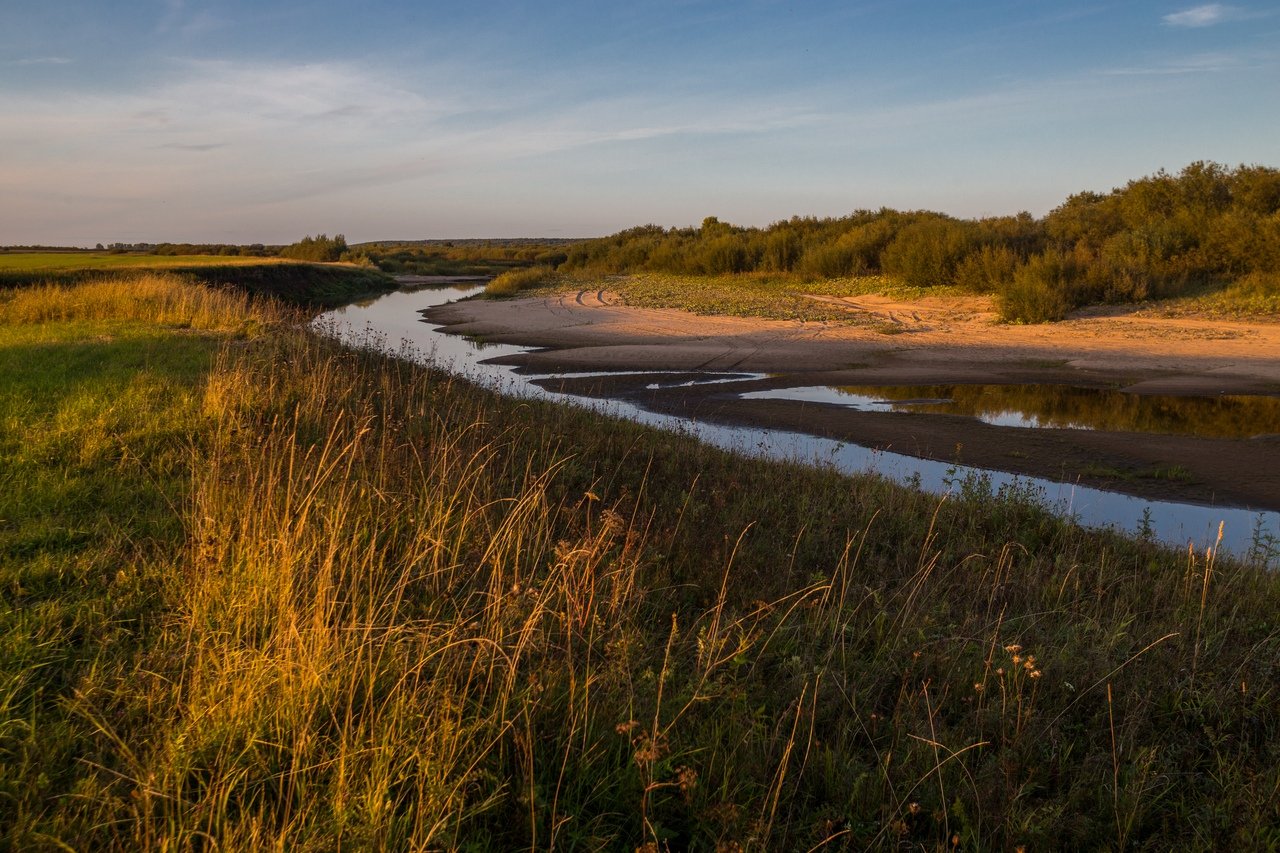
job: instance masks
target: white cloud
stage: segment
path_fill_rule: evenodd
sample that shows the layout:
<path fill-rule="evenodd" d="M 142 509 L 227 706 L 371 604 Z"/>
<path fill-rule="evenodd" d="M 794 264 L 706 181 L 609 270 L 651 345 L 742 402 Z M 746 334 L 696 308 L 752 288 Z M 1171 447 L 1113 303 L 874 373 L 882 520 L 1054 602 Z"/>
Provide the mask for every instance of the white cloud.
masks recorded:
<path fill-rule="evenodd" d="M 1163 21 L 1167 26 L 1185 28 L 1199 28 L 1211 26 L 1237 17 L 1239 10 L 1234 7 L 1216 3 L 1199 6 L 1163 16 Z"/>

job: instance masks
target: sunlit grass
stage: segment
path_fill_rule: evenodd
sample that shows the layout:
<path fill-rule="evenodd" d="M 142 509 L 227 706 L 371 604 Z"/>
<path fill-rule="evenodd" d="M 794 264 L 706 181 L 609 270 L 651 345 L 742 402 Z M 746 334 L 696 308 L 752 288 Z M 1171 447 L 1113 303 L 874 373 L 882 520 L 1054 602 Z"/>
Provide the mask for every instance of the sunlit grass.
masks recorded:
<path fill-rule="evenodd" d="M 1186 316 L 1190 315 L 1235 320 L 1261 320 L 1280 321 L 1280 273 L 1253 273 L 1228 284 L 1206 289 L 1199 294 L 1166 300 L 1151 305 L 1144 310 L 1160 315 L 1171 316 Z"/>
<path fill-rule="evenodd" d="M 511 270 L 500 273 L 486 285 L 485 294 L 489 296 L 501 297 L 514 295 L 521 291 L 542 287 L 555 287 L 561 280 L 550 267 L 539 266 L 525 269 Z"/>
<path fill-rule="evenodd" d="M 207 330 L 239 329 L 259 324 L 264 312 L 250 307 L 250 297 L 244 292 L 212 289 L 191 284 L 165 273 L 146 273 L 127 278 L 113 278 L 68 285 L 48 284 L 0 291 L 0 321 L 13 325 L 78 320 L 143 321 L 161 326 Z"/>

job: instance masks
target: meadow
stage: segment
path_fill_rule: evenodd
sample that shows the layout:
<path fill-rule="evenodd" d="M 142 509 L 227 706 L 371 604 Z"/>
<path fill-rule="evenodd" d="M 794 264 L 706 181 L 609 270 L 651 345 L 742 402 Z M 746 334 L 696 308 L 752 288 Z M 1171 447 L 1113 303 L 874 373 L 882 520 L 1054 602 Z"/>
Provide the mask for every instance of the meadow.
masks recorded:
<path fill-rule="evenodd" d="M 1265 552 L 1237 562 L 1079 529 L 1040 510 L 1031 495 L 964 483 L 946 500 L 871 478 L 747 459 L 574 408 L 509 399 L 369 347 L 350 351 L 305 330 L 298 309 L 163 273 L 0 290 L 0 585 L 0 845 L 16 849 L 1014 849 L 1265 849 L 1280 844 L 1279 576 L 1264 569 Z"/>
<path fill-rule="evenodd" d="M 138 253 L 86 252 L 34 252 L 0 251 L 0 273 L 10 272 L 106 270 L 125 269 L 168 269 L 201 266 L 251 265 L 280 262 L 270 258 L 209 255 L 158 255 Z"/>

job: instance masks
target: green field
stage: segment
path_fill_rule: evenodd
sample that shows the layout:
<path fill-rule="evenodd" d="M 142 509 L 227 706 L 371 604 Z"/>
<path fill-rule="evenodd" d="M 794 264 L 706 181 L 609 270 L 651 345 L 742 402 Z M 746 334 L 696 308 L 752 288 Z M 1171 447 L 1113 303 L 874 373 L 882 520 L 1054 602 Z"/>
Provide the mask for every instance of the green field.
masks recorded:
<path fill-rule="evenodd" d="M 85 252 L 0 252 L 0 273 L 7 271 L 26 272 L 39 271 L 96 270 L 112 270 L 138 268 L 151 269 L 166 269 L 204 266 L 251 265 L 282 262 L 276 259 L 255 257 L 205 255 L 183 255 L 167 256 L 133 253 Z"/>
<path fill-rule="evenodd" d="M 692 440 L 575 408 L 498 396 L 445 373 L 314 337 L 292 308 L 167 273 L 0 290 L 0 850 L 172 850 L 343 849 L 806 850 L 1275 849 L 1280 842 L 1280 575 L 1264 567 L 1270 553 L 1236 562 L 1080 529 L 1039 509 L 1032 495 L 965 482 L 946 500 L 881 480 L 733 456 Z"/>

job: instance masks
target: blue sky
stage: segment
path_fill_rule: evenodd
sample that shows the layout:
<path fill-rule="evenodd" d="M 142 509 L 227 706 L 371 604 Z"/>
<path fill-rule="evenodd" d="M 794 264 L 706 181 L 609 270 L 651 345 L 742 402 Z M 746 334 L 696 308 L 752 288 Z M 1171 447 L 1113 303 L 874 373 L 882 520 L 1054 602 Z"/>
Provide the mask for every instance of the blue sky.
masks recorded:
<path fill-rule="evenodd" d="M 961 216 L 1048 211 L 1072 191 L 1111 188 L 1133 178 L 1200 159 L 1280 166 L 1280 5 L 1272 2 L 866 2 L 518 2 L 239 2 L 235 0 L 0 1 L 0 244 L 136 241 L 288 242 L 310 232 L 345 233 L 349 240 L 439 237 L 599 235 L 641 223 L 692 225 L 708 215 L 756 226 L 794 215 L 841 215 L 859 207 L 931 208 Z"/>

